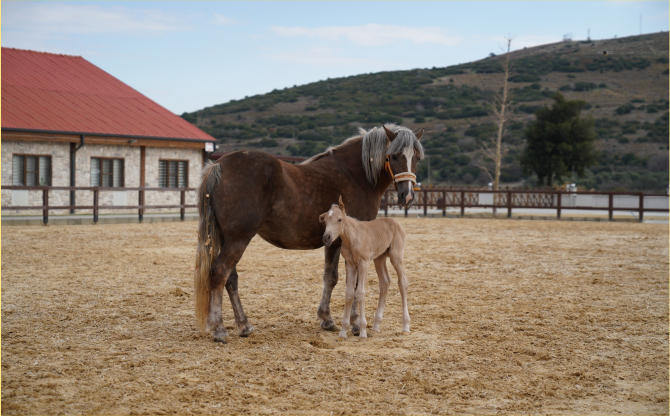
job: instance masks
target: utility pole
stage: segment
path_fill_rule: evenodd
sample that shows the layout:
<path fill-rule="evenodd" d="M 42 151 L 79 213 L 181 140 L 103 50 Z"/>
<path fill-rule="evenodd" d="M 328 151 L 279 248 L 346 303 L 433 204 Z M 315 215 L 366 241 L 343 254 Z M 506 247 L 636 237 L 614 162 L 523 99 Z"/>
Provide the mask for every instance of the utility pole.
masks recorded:
<path fill-rule="evenodd" d="M 587 41 L 590 41 L 591 40 L 590 35 L 590 29 L 591 28 L 587 29 Z"/>
<path fill-rule="evenodd" d="M 642 16 L 640 13 L 639 18 L 639 25 L 640 35 L 642 35 Z"/>

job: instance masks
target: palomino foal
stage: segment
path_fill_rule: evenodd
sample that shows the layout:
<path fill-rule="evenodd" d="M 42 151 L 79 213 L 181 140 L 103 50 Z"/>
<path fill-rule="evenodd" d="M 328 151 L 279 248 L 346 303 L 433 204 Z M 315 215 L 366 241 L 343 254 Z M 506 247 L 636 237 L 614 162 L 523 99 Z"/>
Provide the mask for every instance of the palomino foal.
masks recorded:
<path fill-rule="evenodd" d="M 367 338 L 365 311 L 365 286 L 370 261 L 374 260 L 375 266 L 379 279 L 380 293 L 378 306 L 372 331 L 379 332 L 388 289 L 390 282 L 390 278 L 386 265 L 386 258 L 390 257 L 391 262 L 397 273 L 401 297 L 403 313 L 403 333 L 410 333 L 410 320 L 407 303 L 407 295 L 408 281 L 403 268 L 403 253 L 406 237 L 405 231 L 398 222 L 390 218 L 381 218 L 370 221 L 359 221 L 346 215 L 341 195 L 338 204 L 333 204 L 328 212 L 321 214 L 319 218 L 320 222 L 325 222 L 326 228 L 323 238 L 324 245 L 329 246 L 340 236 L 342 242 L 341 253 L 346 261 L 346 287 L 345 306 L 340 337 L 346 339 L 350 321 L 351 306 L 355 299 L 358 304 L 360 312 L 358 324 L 360 331 L 359 338 Z"/>

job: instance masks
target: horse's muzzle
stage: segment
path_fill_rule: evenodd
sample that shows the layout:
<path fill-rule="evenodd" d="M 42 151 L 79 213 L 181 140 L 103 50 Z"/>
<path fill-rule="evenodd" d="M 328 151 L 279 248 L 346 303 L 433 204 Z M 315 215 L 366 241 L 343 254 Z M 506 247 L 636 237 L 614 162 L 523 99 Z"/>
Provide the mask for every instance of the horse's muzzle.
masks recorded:
<path fill-rule="evenodd" d="M 325 234 L 324 234 L 322 239 L 324 244 L 324 246 L 329 247 L 332 243 L 333 241 L 331 236 L 327 233 Z"/>

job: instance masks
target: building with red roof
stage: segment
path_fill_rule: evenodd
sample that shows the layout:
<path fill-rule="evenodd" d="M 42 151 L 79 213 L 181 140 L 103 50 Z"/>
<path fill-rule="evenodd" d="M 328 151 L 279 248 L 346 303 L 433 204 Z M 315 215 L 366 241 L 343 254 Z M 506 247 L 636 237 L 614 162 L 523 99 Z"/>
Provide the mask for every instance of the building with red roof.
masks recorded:
<path fill-rule="evenodd" d="M 123 188 L 141 186 L 174 188 L 195 186 L 208 152 L 214 151 L 214 138 L 81 57 L 7 48 L 2 47 L 2 184 L 24 186 L 92 186 L 111 187 L 116 189 L 100 193 L 100 205 L 142 205 L 138 191 L 124 191 Z M 41 190 L 2 190 L 3 215 L 12 210 L 10 205 L 42 205 Z M 86 191 L 51 191 L 50 205 L 58 206 L 91 205 L 86 203 L 92 196 Z M 171 205 L 180 203 L 179 191 L 146 193 L 146 205 Z M 190 191 L 186 204 L 195 203 L 195 192 Z"/>

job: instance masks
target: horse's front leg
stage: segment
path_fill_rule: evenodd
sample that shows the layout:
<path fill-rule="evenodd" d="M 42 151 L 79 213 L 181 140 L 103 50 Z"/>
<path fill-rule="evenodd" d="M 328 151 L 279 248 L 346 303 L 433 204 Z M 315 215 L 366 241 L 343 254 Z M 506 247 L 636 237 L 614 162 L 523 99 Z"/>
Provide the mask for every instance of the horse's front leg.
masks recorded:
<path fill-rule="evenodd" d="M 355 290 L 355 303 L 359 303 L 360 314 L 358 322 L 358 325 L 360 329 L 359 338 L 367 338 L 367 323 L 365 315 L 365 301 L 366 293 L 365 291 L 366 281 L 368 273 L 369 261 L 362 260 L 359 264 L 358 273 L 357 286 Z"/>
<path fill-rule="evenodd" d="M 346 281 L 345 304 L 342 322 L 342 327 L 339 336 L 341 338 L 347 338 L 347 331 L 350 326 L 350 317 L 351 307 L 354 302 L 355 292 L 355 286 L 358 271 L 356 265 L 346 262 Z"/>
<path fill-rule="evenodd" d="M 324 287 L 321 302 L 317 312 L 317 315 L 321 322 L 321 327 L 326 330 L 335 331 L 337 328 L 330 314 L 330 304 L 332 292 L 338 281 L 338 266 L 340 255 L 340 245 L 334 243 L 330 246 L 325 248 L 325 264 L 323 277 Z"/>

